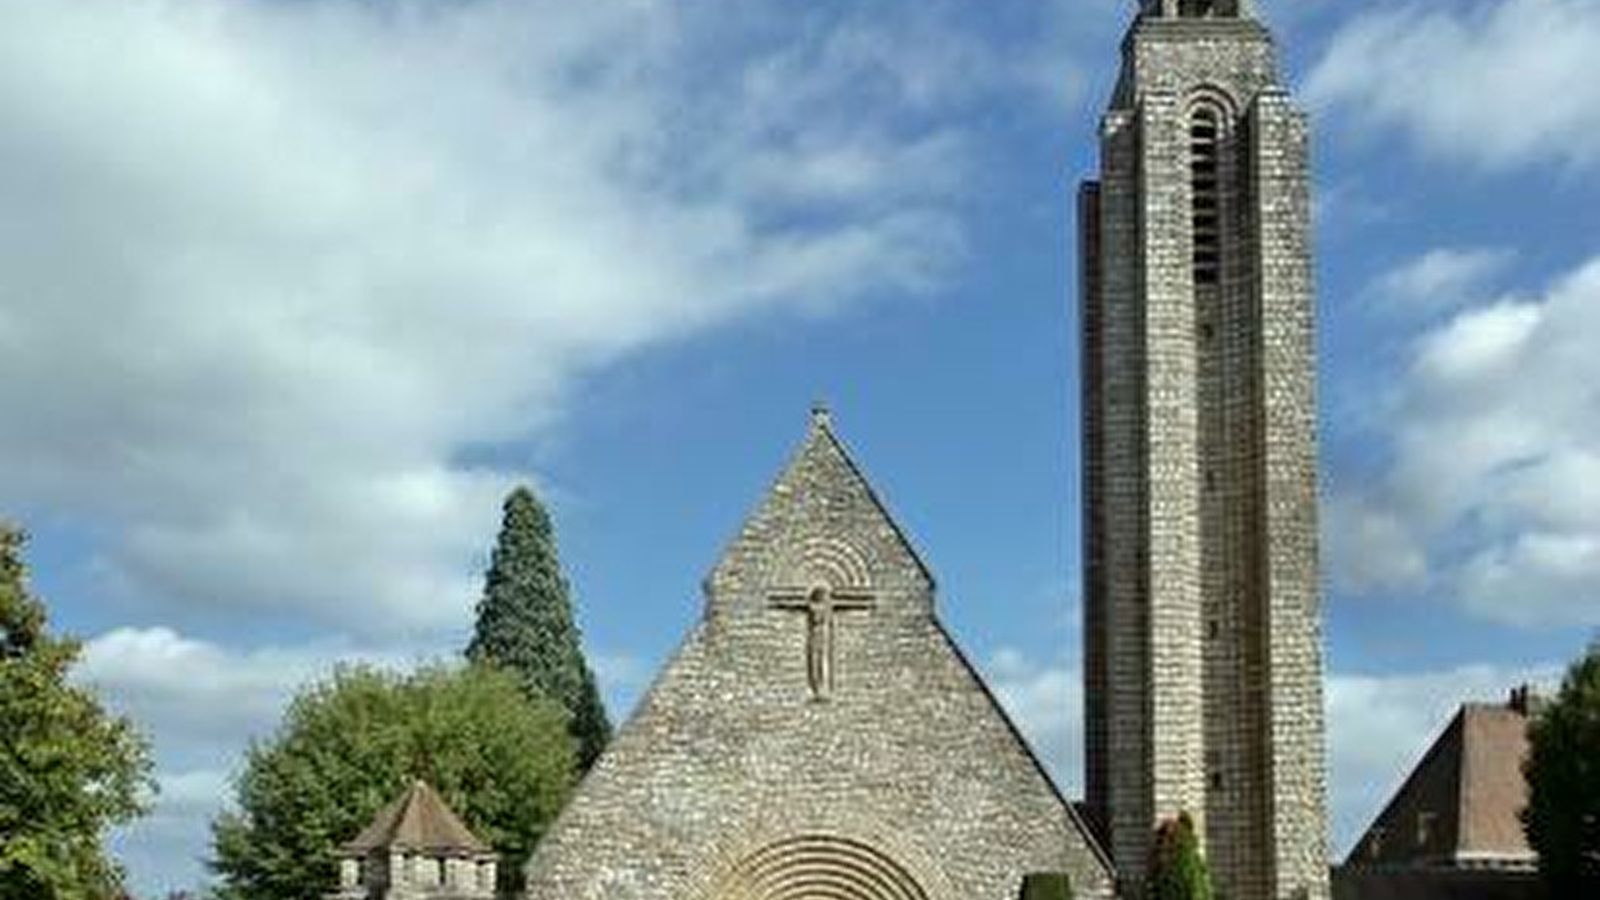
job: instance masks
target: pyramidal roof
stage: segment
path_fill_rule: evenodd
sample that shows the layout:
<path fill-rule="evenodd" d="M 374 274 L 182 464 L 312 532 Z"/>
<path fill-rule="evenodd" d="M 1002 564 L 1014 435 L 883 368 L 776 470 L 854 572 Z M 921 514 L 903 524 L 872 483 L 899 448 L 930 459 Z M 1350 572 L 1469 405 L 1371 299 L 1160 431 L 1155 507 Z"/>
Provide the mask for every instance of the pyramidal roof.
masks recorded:
<path fill-rule="evenodd" d="M 491 853 L 492 849 L 474 835 L 470 831 L 431 786 L 419 779 L 414 781 L 404 795 L 380 811 L 369 826 L 343 848 L 347 854 L 364 854 L 376 850 L 400 849 L 441 855 Z"/>

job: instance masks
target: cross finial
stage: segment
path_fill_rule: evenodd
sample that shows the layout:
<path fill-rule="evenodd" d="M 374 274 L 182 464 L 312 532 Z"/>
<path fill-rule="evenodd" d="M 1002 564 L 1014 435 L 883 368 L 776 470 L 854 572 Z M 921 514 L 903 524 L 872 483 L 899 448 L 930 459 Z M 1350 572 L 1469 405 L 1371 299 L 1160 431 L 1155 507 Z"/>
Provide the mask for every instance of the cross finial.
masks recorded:
<path fill-rule="evenodd" d="M 812 404 L 811 413 L 811 420 L 814 427 L 821 429 L 832 430 L 832 414 L 826 402 L 822 400 L 817 400 Z"/>

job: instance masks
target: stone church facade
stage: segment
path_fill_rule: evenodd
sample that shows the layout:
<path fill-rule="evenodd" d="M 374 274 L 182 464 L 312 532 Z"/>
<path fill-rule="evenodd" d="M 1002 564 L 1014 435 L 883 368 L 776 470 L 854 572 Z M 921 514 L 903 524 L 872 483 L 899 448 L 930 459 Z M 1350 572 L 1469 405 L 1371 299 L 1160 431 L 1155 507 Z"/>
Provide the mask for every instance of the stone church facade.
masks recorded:
<path fill-rule="evenodd" d="M 1185 811 L 1193 815 L 1219 889 L 1232 900 L 1328 896 L 1321 646 L 1318 582 L 1313 305 L 1306 123 L 1281 84 L 1272 38 L 1244 1 L 1146 0 L 1125 42 L 1123 71 L 1102 125 L 1101 172 L 1080 191 L 1084 468 L 1084 556 L 1087 807 L 1120 872 L 1131 886 L 1146 869 L 1153 823 Z"/>
<path fill-rule="evenodd" d="M 537 849 L 528 867 L 528 897 L 540 900 L 1016 900 L 1028 876 L 1066 872 L 1078 898 L 1113 897 L 1111 866 L 936 617 L 933 579 L 833 433 L 826 415 L 817 414 L 801 449 L 707 581 L 705 613 Z"/>

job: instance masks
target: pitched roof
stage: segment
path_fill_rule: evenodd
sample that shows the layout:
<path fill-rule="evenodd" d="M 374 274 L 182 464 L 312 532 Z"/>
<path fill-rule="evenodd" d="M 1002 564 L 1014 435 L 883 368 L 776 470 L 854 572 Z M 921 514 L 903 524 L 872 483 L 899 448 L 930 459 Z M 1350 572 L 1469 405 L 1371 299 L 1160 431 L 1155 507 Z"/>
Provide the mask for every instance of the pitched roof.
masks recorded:
<path fill-rule="evenodd" d="M 933 578 L 835 433 L 824 410 L 815 410 L 804 442 L 714 568 L 706 586 L 707 609 L 543 838 L 527 866 L 528 897 L 569 897 L 587 890 L 604 892 L 612 873 L 644 854 L 669 853 L 681 861 L 654 886 L 666 894 L 744 896 L 750 872 L 802 876 L 806 861 L 789 855 L 769 871 L 767 851 L 794 837 L 820 836 L 879 848 L 930 896 L 976 896 L 995 872 L 1008 873 L 1013 885 L 1037 871 L 1066 871 L 1082 895 L 1112 896 L 1114 869 L 983 680 L 936 617 Z M 774 594 L 812 583 L 875 595 L 871 610 L 843 617 L 837 633 L 816 630 L 773 601 Z M 888 823 L 937 819 L 945 810 L 939 796 L 958 796 L 993 811 L 981 833 L 934 828 L 920 841 L 909 841 Z M 639 808 L 692 798 L 696 815 L 639 816 Z M 978 847 L 984 867 L 946 868 L 940 859 Z M 816 658 L 827 661 L 827 693 L 819 695 Z M 703 765 L 706 759 L 740 759 L 734 768 Z M 826 767 L 825 790 L 816 790 L 818 766 Z M 742 855 L 748 866 L 727 867 Z"/>
<path fill-rule="evenodd" d="M 1521 826 L 1520 813 L 1527 803 L 1527 789 L 1521 766 L 1527 754 L 1528 694 L 1519 690 L 1508 705 L 1470 703 L 1463 705 L 1352 851 L 1346 865 L 1518 866 L 1530 864 L 1535 858 Z"/>
<path fill-rule="evenodd" d="M 1519 818 L 1520 812 L 1527 804 L 1528 790 L 1521 766 L 1529 751 L 1526 714 L 1510 707 L 1470 704 L 1462 709 L 1464 750 L 1462 755 L 1460 829 L 1457 856 L 1532 856 Z"/>
<path fill-rule="evenodd" d="M 349 854 L 362 854 L 381 849 L 398 849 L 445 855 L 492 853 L 491 848 L 474 836 L 430 785 L 416 779 L 404 795 L 380 811 L 369 826 L 342 849 Z"/>
<path fill-rule="evenodd" d="M 745 559 L 741 550 L 770 543 L 768 532 L 778 520 L 805 513 L 803 507 L 807 499 L 832 495 L 833 500 L 863 512 L 892 537 L 900 557 L 912 567 L 931 595 L 936 586 L 933 575 L 906 533 L 890 512 L 860 466 L 835 432 L 830 412 L 820 405 L 813 408 L 806 436 L 762 502 L 746 523 L 706 580 L 708 589 L 731 578 L 737 580 L 733 573 Z"/>

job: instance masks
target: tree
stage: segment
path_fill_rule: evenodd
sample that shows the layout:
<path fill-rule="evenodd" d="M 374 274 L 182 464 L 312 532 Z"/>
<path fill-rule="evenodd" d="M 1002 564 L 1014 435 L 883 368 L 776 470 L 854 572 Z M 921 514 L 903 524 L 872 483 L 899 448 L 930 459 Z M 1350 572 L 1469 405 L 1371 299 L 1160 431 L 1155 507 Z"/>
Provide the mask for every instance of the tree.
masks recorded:
<path fill-rule="evenodd" d="M 1183 812 L 1177 818 L 1165 821 L 1158 828 L 1152 855 L 1148 894 L 1154 900 L 1212 900 L 1215 893 L 1208 867 L 1201 853 L 1193 821 L 1188 812 Z"/>
<path fill-rule="evenodd" d="M 1557 697 L 1537 711 L 1529 726 L 1530 753 L 1524 765 L 1530 800 L 1522 815 L 1529 844 L 1538 853 L 1540 870 L 1552 897 L 1600 897 L 1600 641 L 1569 668 Z"/>
<path fill-rule="evenodd" d="M 222 878 L 221 896 L 230 900 L 295 900 L 320 896 L 336 884 L 336 849 L 352 839 L 417 777 L 429 781 L 475 833 L 502 854 L 506 887 L 515 888 L 523 861 L 565 801 L 573 782 L 574 752 L 564 713 L 550 699 L 526 697 L 513 674 L 488 666 L 476 665 L 454 668 L 430 667 L 405 676 L 365 667 L 341 668 L 330 680 L 304 688 L 292 702 L 276 735 L 252 745 L 235 786 L 237 808 L 213 821 L 213 868 Z"/>
<path fill-rule="evenodd" d="M 568 584 L 559 565 L 553 526 L 547 511 L 529 488 L 520 485 L 510 493 L 503 506 L 503 523 L 486 577 L 485 591 L 477 607 L 476 629 L 466 652 L 469 660 L 493 662 L 517 673 L 526 692 L 553 697 L 570 715 L 570 731 L 578 743 L 579 767 L 586 772 L 610 740 L 611 726 L 591 669 L 582 652 L 580 631 L 575 623 Z"/>
<path fill-rule="evenodd" d="M 89 690 L 68 683 L 68 673 L 82 650 L 75 640 L 48 634 L 46 608 L 28 593 L 22 550 L 25 540 L 21 533 L 0 522 L 0 897 L 48 900 L 101 900 L 119 895 L 122 873 L 102 848 L 107 828 L 133 819 L 144 810 L 144 799 L 154 787 L 147 744 L 127 720 L 108 714 Z"/>

